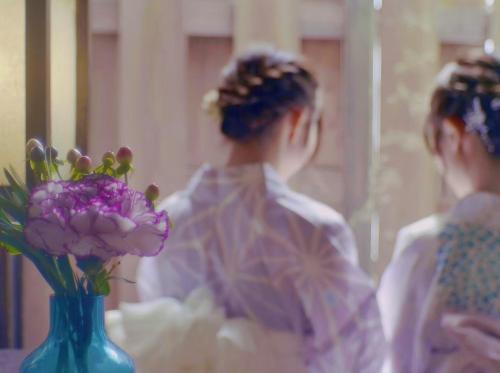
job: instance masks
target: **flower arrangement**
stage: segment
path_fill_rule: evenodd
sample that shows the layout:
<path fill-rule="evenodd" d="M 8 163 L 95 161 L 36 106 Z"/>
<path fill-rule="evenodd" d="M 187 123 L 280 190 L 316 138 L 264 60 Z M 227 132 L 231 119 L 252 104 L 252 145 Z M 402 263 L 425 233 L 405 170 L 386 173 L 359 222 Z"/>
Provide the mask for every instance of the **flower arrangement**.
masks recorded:
<path fill-rule="evenodd" d="M 117 153 L 107 152 L 103 155 L 101 163 L 93 168 L 91 158 L 74 149 L 70 150 L 65 161 L 59 160 L 57 150 L 50 146 L 45 147 L 39 140 L 31 139 L 27 144 L 26 150 L 34 182 L 28 187 L 12 168 L 4 170 L 8 185 L 0 189 L 0 248 L 13 255 L 22 255 L 31 260 L 55 294 L 51 299 L 51 328 L 47 340 L 22 363 L 21 372 L 58 372 L 133 372 L 133 363 L 127 355 L 105 337 L 102 320 L 103 299 L 110 291 L 109 281 L 114 277 L 113 272 L 119 263 L 118 259 L 127 254 L 139 256 L 154 256 L 164 248 L 170 229 L 170 222 L 166 212 L 155 211 L 154 201 L 159 197 L 159 188 L 152 183 L 144 193 L 128 188 L 128 174 L 132 171 L 133 152 L 127 147 L 120 148 Z M 61 176 L 60 168 L 69 164 L 69 178 L 65 179 Z"/>
<path fill-rule="evenodd" d="M 128 147 L 121 147 L 117 153 L 107 152 L 103 155 L 101 164 L 93 169 L 91 158 L 74 149 L 69 151 L 66 162 L 60 161 L 56 148 L 43 146 L 40 141 L 33 139 L 27 143 L 27 153 L 35 181 L 32 188 L 28 188 L 12 168 L 4 171 L 9 185 L 0 190 L 0 247 L 15 255 L 21 254 L 32 261 L 56 295 L 107 295 L 109 291 L 109 281 L 118 263 L 115 259 L 127 254 L 142 256 L 154 256 L 162 250 L 169 233 L 169 219 L 166 212 L 155 212 L 154 201 L 159 195 L 159 188 L 153 184 L 144 193 L 128 188 L 127 175 L 132 169 L 133 153 Z M 60 166 L 70 165 L 70 176 L 67 181 L 61 177 Z"/>

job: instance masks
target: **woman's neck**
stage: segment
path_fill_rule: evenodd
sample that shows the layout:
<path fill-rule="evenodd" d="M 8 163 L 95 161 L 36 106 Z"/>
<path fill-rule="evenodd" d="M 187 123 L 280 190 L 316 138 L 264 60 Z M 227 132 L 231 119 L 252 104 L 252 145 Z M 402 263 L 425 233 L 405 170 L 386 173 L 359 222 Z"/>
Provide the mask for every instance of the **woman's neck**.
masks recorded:
<path fill-rule="evenodd" d="M 240 166 L 248 164 L 263 163 L 270 164 L 273 168 L 283 180 L 287 180 L 288 178 L 282 167 L 283 165 L 277 151 L 273 151 L 258 142 L 250 142 L 243 144 L 237 144 L 233 145 L 230 155 L 226 164 L 226 166 Z"/>
<path fill-rule="evenodd" d="M 500 195 L 500 161 L 496 160 L 492 160 L 489 164 L 484 167 L 478 167 L 477 172 L 476 182 L 474 186 L 474 192 L 486 192 Z"/>
<path fill-rule="evenodd" d="M 266 162 L 270 163 L 263 154 L 261 147 L 258 143 L 253 142 L 249 143 L 233 145 L 229 158 L 226 164 L 228 166 L 239 166 L 247 164 L 256 163 L 262 163 Z"/>
<path fill-rule="evenodd" d="M 486 182 L 478 184 L 475 189 L 475 192 L 486 192 L 494 194 L 500 195 L 500 180 L 496 179 L 498 180 L 490 180 L 490 182 Z"/>

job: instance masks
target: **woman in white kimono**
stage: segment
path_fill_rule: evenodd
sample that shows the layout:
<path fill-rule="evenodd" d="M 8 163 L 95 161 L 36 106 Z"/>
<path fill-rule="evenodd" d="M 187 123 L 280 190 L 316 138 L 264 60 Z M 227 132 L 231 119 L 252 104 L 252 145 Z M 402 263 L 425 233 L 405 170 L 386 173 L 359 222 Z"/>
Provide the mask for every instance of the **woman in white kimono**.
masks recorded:
<path fill-rule="evenodd" d="M 398 239 L 397 252 L 382 279 L 378 295 L 390 354 L 384 371 L 402 373 L 446 372 L 451 373 L 500 372 L 500 61 L 492 56 L 484 56 L 462 59 L 445 67 L 438 78 L 438 84 L 431 99 L 431 108 L 425 133 L 427 142 L 449 187 L 460 201 L 447 215 L 427 219 L 402 230 Z"/>
<path fill-rule="evenodd" d="M 341 215 L 329 207 L 291 190 L 285 182 L 310 161 L 317 149 L 320 135 L 320 107 L 317 81 L 296 56 L 271 49 L 254 49 L 236 58 L 224 69 L 221 84 L 210 96 L 209 109 L 219 115 L 221 132 L 232 142 L 232 150 L 227 166 L 220 168 L 206 165 L 196 172 L 186 189 L 174 195 L 160 205 L 168 211 L 175 225 L 166 249 L 159 257 L 141 261 L 138 273 L 138 287 L 143 301 L 171 296 L 184 301 L 195 289 L 206 288 L 212 293 L 216 304 L 228 318 L 244 318 L 255 321 L 269 330 L 290 333 L 299 339 L 300 361 L 309 372 L 342 373 L 379 372 L 385 346 L 376 298 L 371 281 L 358 266 L 358 257 L 353 236 Z"/>

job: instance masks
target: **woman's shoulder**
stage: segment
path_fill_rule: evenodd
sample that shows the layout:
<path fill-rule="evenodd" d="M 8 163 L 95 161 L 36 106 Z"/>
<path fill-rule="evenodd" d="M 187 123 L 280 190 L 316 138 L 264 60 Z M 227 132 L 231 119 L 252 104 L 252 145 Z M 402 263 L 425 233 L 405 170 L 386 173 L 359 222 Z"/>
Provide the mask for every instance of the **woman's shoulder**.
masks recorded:
<path fill-rule="evenodd" d="M 445 215 L 434 214 L 401 228 L 397 236 L 393 258 L 397 258 L 404 253 L 408 252 L 407 256 L 413 256 L 422 250 L 424 250 L 430 246 L 435 246 L 440 233 L 446 220 Z"/>
<path fill-rule="evenodd" d="M 182 215 L 182 213 L 190 211 L 192 205 L 190 200 L 189 195 L 186 190 L 181 190 L 174 193 L 164 199 L 158 204 L 157 209 L 167 211 L 171 217 L 174 215 Z"/>
<path fill-rule="evenodd" d="M 399 279 L 398 287 L 404 285 L 412 288 L 415 282 L 421 284 L 420 288 L 426 288 L 429 286 L 423 286 L 423 282 L 430 284 L 431 279 L 433 278 L 436 270 L 436 262 L 437 252 L 439 248 L 439 236 L 446 218 L 440 215 L 432 215 L 402 228 L 399 232 L 397 238 L 394 253 L 390 263 L 384 272 L 379 292 L 383 293 L 386 288 L 394 288 L 394 279 Z"/>
<path fill-rule="evenodd" d="M 273 202 L 282 209 L 283 213 L 293 215 L 302 220 L 316 226 L 327 226 L 332 225 L 347 226 L 347 223 L 342 215 L 332 207 L 303 194 L 288 189 Z"/>
<path fill-rule="evenodd" d="M 439 246 L 439 235 L 445 217 L 438 215 L 433 215 L 401 228 L 397 237 L 394 254 L 389 264 L 383 273 L 378 291 L 378 299 L 384 318 L 384 322 L 387 335 L 391 338 L 406 338 L 406 336 L 397 334 L 401 332 L 402 320 L 414 320 L 420 312 L 420 308 L 424 302 L 436 273 L 436 259 Z M 415 326 L 408 325 L 408 329 Z"/>
<path fill-rule="evenodd" d="M 488 193 L 475 193 L 466 197 L 460 201 L 453 207 L 449 213 L 443 214 L 435 214 L 404 227 L 399 231 L 394 255 L 394 259 L 398 258 L 403 255 L 407 257 L 418 257 L 422 251 L 429 252 L 429 248 L 438 248 L 440 237 L 451 231 L 456 230 L 461 227 L 472 227 L 477 230 L 478 225 L 500 233 L 500 197 L 496 195 Z"/>
<path fill-rule="evenodd" d="M 392 265 L 411 267 L 415 269 L 429 267 L 431 261 L 435 263 L 438 252 L 443 243 L 444 238 L 448 239 L 456 233 L 461 237 L 469 237 L 461 233 L 471 231 L 477 231 L 478 226 L 483 226 L 500 232 L 500 198 L 482 193 L 478 193 L 470 196 L 459 202 L 449 213 L 432 215 L 402 228 L 399 232 L 397 237 L 394 254 L 392 260 Z M 472 239 L 475 235 L 471 235 L 468 240 Z"/>
<path fill-rule="evenodd" d="M 328 244 L 328 246 L 342 254 L 352 262 L 357 263 L 358 257 L 354 236 L 348 224 L 342 214 L 337 211 L 333 208 L 325 204 L 305 195 L 288 189 L 272 202 L 275 206 L 269 209 L 269 214 L 274 215 L 275 220 L 276 218 L 289 223 L 283 225 L 284 229 L 296 229 L 297 226 L 305 237 L 317 237 L 320 241 Z"/>
<path fill-rule="evenodd" d="M 471 194 L 460 200 L 452 210 L 449 216 L 449 224 L 471 224 L 488 226 L 500 230 L 500 196 L 496 194 L 484 192 L 479 192 Z"/>

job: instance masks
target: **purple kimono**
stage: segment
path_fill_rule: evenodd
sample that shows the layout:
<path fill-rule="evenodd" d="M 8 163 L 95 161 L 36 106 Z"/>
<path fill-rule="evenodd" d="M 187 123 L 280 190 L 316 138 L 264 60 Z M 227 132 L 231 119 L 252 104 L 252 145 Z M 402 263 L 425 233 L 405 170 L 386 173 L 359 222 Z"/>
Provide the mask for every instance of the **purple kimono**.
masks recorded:
<path fill-rule="evenodd" d="M 351 232 L 341 215 L 330 208 L 289 189 L 272 168 L 265 163 L 220 169 L 204 166 L 195 175 L 185 190 L 170 197 L 161 207 L 167 209 L 175 225 L 166 250 L 159 257 L 143 259 L 139 268 L 138 283 L 141 299 L 148 300 L 168 296 L 184 299 L 192 290 L 207 286 L 213 293 L 218 304 L 223 307 L 228 317 L 243 317 L 255 320 L 271 329 L 291 332 L 301 337 L 303 357 L 310 373 L 376 373 L 381 369 L 385 346 L 380 316 L 372 283 L 359 267 L 355 243 Z"/>

